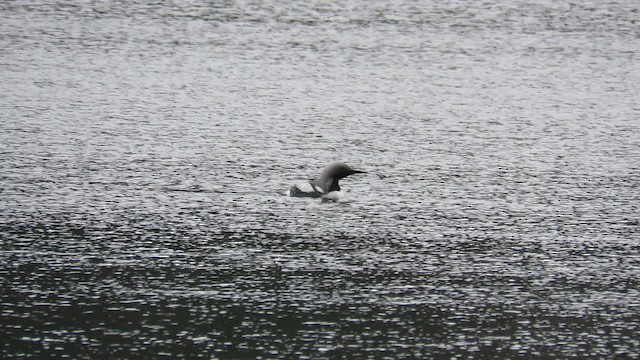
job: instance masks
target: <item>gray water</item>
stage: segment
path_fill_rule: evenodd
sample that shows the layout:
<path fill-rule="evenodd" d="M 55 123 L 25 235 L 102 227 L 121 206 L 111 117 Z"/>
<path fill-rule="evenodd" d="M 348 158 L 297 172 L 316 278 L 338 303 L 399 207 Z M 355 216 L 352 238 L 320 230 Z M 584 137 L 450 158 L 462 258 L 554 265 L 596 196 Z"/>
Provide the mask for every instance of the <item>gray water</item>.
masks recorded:
<path fill-rule="evenodd" d="M 460 1 L 231 1 L 95 2 L 20 0 L 0 3 L 0 358 L 17 358 L 291 358 L 640 358 L 640 238 L 638 213 L 640 170 L 640 5 L 634 0 L 588 2 L 548 1 L 483 3 Z M 325 164 L 339 160 L 369 172 L 342 181 L 348 199 L 335 203 L 287 197 L 288 186 L 315 175 Z"/>

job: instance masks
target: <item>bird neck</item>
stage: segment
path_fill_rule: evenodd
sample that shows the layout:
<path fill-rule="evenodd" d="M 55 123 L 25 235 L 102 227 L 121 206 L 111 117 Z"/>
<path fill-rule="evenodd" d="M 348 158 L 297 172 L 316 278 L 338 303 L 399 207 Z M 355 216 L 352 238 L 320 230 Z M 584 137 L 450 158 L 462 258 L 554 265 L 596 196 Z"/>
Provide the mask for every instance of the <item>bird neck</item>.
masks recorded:
<path fill-rule="evenodd" d="M 331 178 L 327 183 L 328 183 L 328 187 L 326 190 L 327 193 L 335 191 L 340 191 L 340 187 L 338 181 L 339 180 L 335 178 Z"/>

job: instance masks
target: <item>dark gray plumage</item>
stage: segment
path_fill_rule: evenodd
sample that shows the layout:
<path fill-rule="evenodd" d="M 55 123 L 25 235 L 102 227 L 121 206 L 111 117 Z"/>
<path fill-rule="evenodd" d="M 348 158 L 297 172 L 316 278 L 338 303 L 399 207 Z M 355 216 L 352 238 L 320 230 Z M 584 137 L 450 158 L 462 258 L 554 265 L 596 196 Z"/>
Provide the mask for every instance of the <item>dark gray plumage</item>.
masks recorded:
<path fill-rule="evenodd" d="M 342 162 L 335 162 L 326 166 L 318 177 L 312 179 L 307 183 L 291 186 L 289 193 L 291 197 L 310 197 L 314 198 L 325 197 L 331 193 L 340 191 L 339 180 L 356 173 L 366 173 L 366 171 L 352 169 L 349 165 Z"/>

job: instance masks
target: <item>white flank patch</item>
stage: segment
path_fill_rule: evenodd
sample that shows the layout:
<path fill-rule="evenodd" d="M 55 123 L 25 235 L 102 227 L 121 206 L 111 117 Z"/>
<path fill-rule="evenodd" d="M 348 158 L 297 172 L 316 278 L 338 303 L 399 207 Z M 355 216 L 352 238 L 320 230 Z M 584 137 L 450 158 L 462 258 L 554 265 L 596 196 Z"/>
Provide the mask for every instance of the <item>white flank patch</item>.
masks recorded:
<path fill-rule="evenodd" d="M 337 201 L 344 198 L 345 196 L 344 192 L 340 191 L 333 191 L 323 195 L 323 198 L 330 200 Z"/>

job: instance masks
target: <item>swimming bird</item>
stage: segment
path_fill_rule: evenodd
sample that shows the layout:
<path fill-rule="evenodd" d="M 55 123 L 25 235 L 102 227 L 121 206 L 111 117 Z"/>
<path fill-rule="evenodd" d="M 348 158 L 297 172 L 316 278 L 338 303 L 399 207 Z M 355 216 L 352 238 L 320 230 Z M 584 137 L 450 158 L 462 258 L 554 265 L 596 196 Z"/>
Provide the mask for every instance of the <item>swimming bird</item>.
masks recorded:
<path fill-rule="evenodd" d="M 338 181 L 350 175 L 358 173 L 366 173 L 366 171 L 352 169 L 349 165 L 342 162 L 335 162 L 328 165 L 324 168 L 319 176 L 312 179 L 308 182 L 292 186 L 289 192 L 290 196 L 295 197 L 305 197 L 320 198 L 332 200 L 336 200 L 342 197 L 341 190 Z"/>

